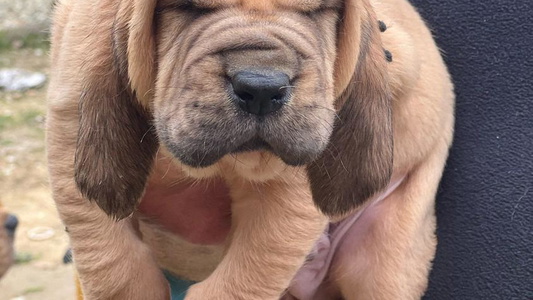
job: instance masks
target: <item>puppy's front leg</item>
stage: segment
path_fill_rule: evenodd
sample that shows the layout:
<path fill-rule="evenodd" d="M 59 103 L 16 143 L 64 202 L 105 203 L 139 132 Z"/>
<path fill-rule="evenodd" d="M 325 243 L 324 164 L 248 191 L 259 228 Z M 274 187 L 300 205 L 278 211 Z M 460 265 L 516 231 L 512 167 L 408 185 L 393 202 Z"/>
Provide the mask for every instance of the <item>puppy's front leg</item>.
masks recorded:
<path fill-rule="evenodd" d="M 131 220 L 127 219 L 119 221 L 111 220 L 96 207 L 87 211 L 81 212 L 85 215 L 79 219 L 86 222 L 71 222 L 68 229 L 77 270 L 83 288 L 84 298 L 88 300 L 95 299 L 141 300 L 146 299 L 165 300 L 170 298 L 168 284 L 152 255 L 149 248 L 140 241 L 132 227 Z"/>
<path fill-rule="evenodd" d="M 278 299 L 287 287 L 316 240 L 323 231 L 326 224 L 326 218 L 318 212 L 313 203 L 306 177 L 302 172 L 298 172 L 293 180 L 294 173 L 290 173 L 291 179 L 284 182 L 251 183 L 243 180 L 237 180 L 231 183 L 233 202 L 232 236 L 224 258 L 218 267 L 206 280 L 191 287 L 187 295 L 186 300 L 233 299 Z"/>
<path fill-rule="evenodd" d="M 77 135 L 76 114 L 68 114 L 49 111 L 47 124 L 48 128 L 47 135 L 49 169 L 54 199 L 62 220 L 67 228 L 73 250 L 75 264 L 82 286 L 85 300 L 116 299 L 138 300 L 151 299 L 156 300 L 169 298 L 168 284 L 147 246 L 137 236 L 129 218 L 119 221 L 114 220 L 103 212 L 96 204 L 82 197 L 76 186 L 73 176 L 74 172 L 74 156 Z"/>

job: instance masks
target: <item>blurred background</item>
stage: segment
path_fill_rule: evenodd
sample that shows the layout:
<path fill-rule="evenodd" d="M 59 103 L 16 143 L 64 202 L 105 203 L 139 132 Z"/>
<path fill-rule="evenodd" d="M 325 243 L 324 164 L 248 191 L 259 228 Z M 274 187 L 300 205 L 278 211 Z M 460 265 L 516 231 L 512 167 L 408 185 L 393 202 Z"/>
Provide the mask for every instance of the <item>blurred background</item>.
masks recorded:
<path fill-rule="evenodd" d="M 49 64 L 48 55 L 49 51 L 48 30 L 53 0 L 0 0 L 0 202 L 6 210 L 18 217 L 19 225 L 15 237 L 16 262 L 0 281 L 0 300 L 47 299 L 74 299 L 75 286 L 72 265 L 63 263 L 63 257 L 68 247 L 68 240 L 53 203 L 48 184 L 44 143 L 45 99 Z"/>

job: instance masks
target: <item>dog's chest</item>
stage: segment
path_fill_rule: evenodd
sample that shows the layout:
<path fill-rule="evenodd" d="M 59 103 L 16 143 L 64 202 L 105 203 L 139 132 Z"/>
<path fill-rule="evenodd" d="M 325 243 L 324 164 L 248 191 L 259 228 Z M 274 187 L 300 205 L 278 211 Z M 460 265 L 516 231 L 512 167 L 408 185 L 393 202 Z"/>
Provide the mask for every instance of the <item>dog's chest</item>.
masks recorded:
<path fill-rule="evenodd" d="M 210 179 L 210 180 L 191 182 L 175 182 L 153 183 L 149 184 L 139 207 L 141 213 L 155 223 L 160 225 L 166 230 L 181 237 L 190 243 L 204 245 L 222 244 L 230 231 L 231 223 L 231 199 L 227 188 L 222 180 Z"/>

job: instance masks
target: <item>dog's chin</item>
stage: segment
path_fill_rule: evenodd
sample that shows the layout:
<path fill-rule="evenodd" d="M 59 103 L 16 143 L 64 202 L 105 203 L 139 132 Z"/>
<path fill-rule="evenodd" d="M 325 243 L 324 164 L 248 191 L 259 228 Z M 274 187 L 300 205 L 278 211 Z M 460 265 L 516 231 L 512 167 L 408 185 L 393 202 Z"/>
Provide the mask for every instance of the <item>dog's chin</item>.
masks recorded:
<path fill-rule="evenodd" d="M 262 151 L 266 151 L 272 153 L 281 159 L 287 165 L 296 167 L 304 165 L 311 161 L 313 156 L 306 154 L 302 153 L 298 154 L 294 150 L 291 154 L 293 155 L 283 155 L 289 151 L 286 150 L 282 152 L 276 150 L 273 146 L 261 138 L 257 137 L 243 144 L 230 153 L 233 154 L 237 154 L 245 152 Z"/>

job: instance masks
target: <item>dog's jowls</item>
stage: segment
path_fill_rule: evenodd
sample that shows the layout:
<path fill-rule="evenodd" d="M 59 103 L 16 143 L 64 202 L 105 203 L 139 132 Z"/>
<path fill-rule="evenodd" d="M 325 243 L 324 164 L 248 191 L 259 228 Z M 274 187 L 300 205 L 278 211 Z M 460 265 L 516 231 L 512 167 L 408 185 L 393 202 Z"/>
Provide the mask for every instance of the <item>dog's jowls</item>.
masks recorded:
<path fill-rule="evenodd" d="M 329 221 L 336 222 L 357 214 L 358 218 L 334 254 L 326 279 L 309 299 L 417 299 L 423 294 L 436 245 L 434 206 L 435 195 L 452 138 L 453 124 L 453 89 L 445 67 L 428 29 L 407 0 L 119 0 L 60 0 L 55 10 L 52 38 L 52 62 L 47 129 L 48 159 L 54 198 L 70 237 L 77 269 L 86 299 L 166 299 L 169 293 L 162 269 L 182 278 L 199 281 L 187 291 L 187 299 L 273 299 L 297 297 L 291 293 L 291 282 L 326 229 Z M 385 198 L 371 203 L 389 186 Z"/>

